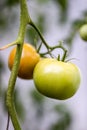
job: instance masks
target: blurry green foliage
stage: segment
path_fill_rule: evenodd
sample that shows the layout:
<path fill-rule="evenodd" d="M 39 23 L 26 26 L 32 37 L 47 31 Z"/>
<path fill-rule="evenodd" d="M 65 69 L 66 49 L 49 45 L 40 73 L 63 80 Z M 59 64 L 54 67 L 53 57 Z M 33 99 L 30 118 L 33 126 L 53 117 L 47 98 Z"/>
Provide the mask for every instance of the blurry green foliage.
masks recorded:
<path fill-rule="evenodd" d="M 6 5 L 8 6 L 12 6 L 19 3 L 19 0 L 6 0 Z"/>
<path fill-rule="evenodd" d="M 5 19 L 1 14 L 1 12 L 0 15 L 0 30 L 3 30 L 6 26 L 5 27 L 6 23 Z"/>
<path fill-rule="evenodd" d="M 31 95 L 31 99 L 35 109 L 36 113 L 36 117 L 38 120 L 42 118 L 43 118 L 44 110 L 44 102 L 45 100 L 43 95 L 41 95 L 38 91 L 34 90 L 32 90 L 30 94 Z"/>
<path fill-rule="evenodd" d="M 0 27 L 4 27 L 5 25 L 5 19 L 1 14 L 0 12 Z"/>
<path fill-rule="evenodd" d="M 63 104 L 61 105 L 60 103 L 59 105 L 55 105 L 54 108 L 55 112 L 58 114 L 58 118 L 55 123 L 56 124 L 51 124 L 50 129 L 48 130 L 65 130 L 69 129 L 70 125 L 71 125 L 72 119 L 71 113 L 67 107 L 65 107 L 67 106 Z"/>
<path fill-rule="evenodd" d="M 19 0 L 3 0 L 5 1 L 1 2 L 0 7 L 0 31 L 2 28 L 3 32 L 6 28 L 7 30 L 7 26 L 11 26 L 12 25 L 11 22 L 15 22 L 16 18 L 15 14 L 12 10 L 13 7 L 19 3 Z M 8 22 L 10 18 L 10 21 L 11 19 L 10 23 Z M 10 10 L 10 14 L 9 12 Z M 17 15 L 17 14 L 16 13 L 16 15 Z"/>
<path fill-rule="evenodd" d="M 0 78 L 1 76 L 1 75 L 5 70 L 4 60 L 3 62 L 1 55 L 0 58 Z"/>
<path fill-rule="evenodd" d="M 67 4 L 68 0 L 56 0 L 57 3 L 60 4 L 61 8 L 63 11 L 63 12 L 67 10 L 67 6 L 69 6 Z"/>
<path fill-rule="evenodd" d="M 68 34 L 68 36 L 66 36 L 66 38 L 64 40 L 66 44 L 70 47 L 71 47 L 73 43 L 73 39 L 74 39 L 76 34 L 77 34 L 78 31 L 79 33 L 79 29 L 83 24 L 87 24 L 87 11 L 86 10 L 82 12 L 82 16 L 84 16 L 79 19 L 74 20 L 71 24 L 70 30 Z"/>
<path fill-rule="evenodd" d="M 70 111 L 66 105 L 64 104 L 59 104 L 57 105 L 53 105 L 53 107 L 49 112 L 48 110 L 48 114 L 50 111 L 50 113 L 55 112 L 57 117 L 59 118 L 57 119 L 56 119 L 55 123 L 51 124 L 50 123 L 49 130 L 67 130 L 70 126 L 72 122 L 72 116 Z M 31 99 L 36 112 L 36 118 L 35 116 L 37 124 L 40 117 L 40 121 L 44 122 L 43 121 L 43 117 L 46 116 L 44 117 L 48 116 L 45 114 L 45 106 L 46 108 L 45 103 L 47 102 L 46 98 L 43 97 L 45 96 L 43 96 L 35 90 L 32 90 L 31 95 Z M 38 123 L 39 128 L 40 130 L 40 126 Z M 36 127 L 35 129 L 37 129 Z"/>
<path fill-rule="evenodd" d="M 63 23 L 67 20 L 67 16 L 68 4 L 68 0 L 52 0 L 55 4 L 56 2 L 56 6 L 57 4 L 59 8 L 60 6 L 60 16 L 58 16 L 60 20 L 60 24 L 62 22 Z M 41 4 L 47 4 L 48 1 L 49 3 L 49 0 L 39 0 L 37 1 Z M 58 9 L 58 11 L 59 11 L 59 10 Z"/>
<path fill-rule="evenodd" d="M 37 0 L 38 2 L 42 4 L 46 4 L 49 0 Z"/>
<path fill-rule="evenodd" d="M 31 96 L 34 103 L 34 104 L 37 103 L 35 104 L 40 105 L 41 103 L 41 106 L 44 101 L 44 96 L 41 95 L 38 91 L 34 90 L 31 91 Z"/>
<path fill-rule="evenodd" d="M 3 93 L 3 86 L 2 83 L 3 85 L 2 76 L 3 72 L 5 72 L 5 66 L 3 61 L 1 57 L 0 58 L 0 96 L 2 101 Z"/>
<path fill-rule="evenodd" d="M 14 98 L 15 106 L 17 113 L 17 114 L 21 120 L 24 120 L 25 115 L 24 112 L 25 114 L 24 107 L 24 106 L 21 99 L 19 95 L 19 92 L 17 88 L 14 93 Z M 17 85 L 16 87 L 18 87 Z"/>
<path fill-rule="evenodd" d="M 55 1 L 58 5 L 59 7 L 60 5 L 60 14 L 59 19 L 60 17 L 60 23 L 64 23 L 67 19 L 67 15 L 68 5 L 68 0 L 55 0 Z"/>

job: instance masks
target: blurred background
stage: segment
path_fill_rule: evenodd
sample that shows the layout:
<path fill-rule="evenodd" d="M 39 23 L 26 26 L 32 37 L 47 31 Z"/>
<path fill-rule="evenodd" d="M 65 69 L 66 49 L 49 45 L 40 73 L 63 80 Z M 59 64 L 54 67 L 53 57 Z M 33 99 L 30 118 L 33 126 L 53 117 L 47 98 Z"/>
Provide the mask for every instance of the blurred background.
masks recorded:
<path fill-rule="evenodd" d="M 67 0 L 27 0 L 28 9 L 29 9 L 31 17 L 40 30 L 44 36 L 49 45 L 54 45 L 58 44 L 58 41 L 62 40 L 64 41 L 64 45 L 68 50 L 68 59 L 76 58 L 75 59 L 71 61 L 76 64 L 80 69 L 81 71 L 82 79 L 80 87 L 77 93 L 71 98 L 67 100 L 61 101 L 52 99 L 45 97 L 39 93 L 37 91 L 32 80 L 27 81 L 17 78 L 14 97 L 15 95 L 15 105 L 21 125 L 23 130 L 87 130 L 87 112 L 86 114 L 87 108 L 87 100 L 86 102 L 87 96 L 87 86 L 86 88 L 87 82 L 87 72 L 86 70 L 87 66 L 87 62 L 86 58 L 87 54 L 87 43 L 81 40 L 80 36 L 79 35 L 79 30 L 80 26 L 87 22 L 87 0 L 75 0 L 71 1 Z M 0 0 L 0 47 L 12 42 L 13 41 L 17 38 L 19 28 L 20 12 L 19 0 Z M 10 72 L 8 68 L 8 59 L 9 53 L 12 48 L 12 47 L 9 48 L 5 50 L 1 51 L 0 52 L 0 130 L 4 130 L 6 129 L 7 121 L 7 110 L 5 104 L 5 93 L 7 89 Z M 41 42 L 39 37 L 35 30 L 28 26 L 26 32 L 25 41 L 30 43 L 34 45 L 36 40 L 38 45 L 39 42 Z M 13 128 L 10 120 L 10 126 L 9 130 L 13 130 Z M 56 55 L 58 52 L 55 51 L 54 54 Z M 42 49 L 44 52 L 44 47 Z"/>

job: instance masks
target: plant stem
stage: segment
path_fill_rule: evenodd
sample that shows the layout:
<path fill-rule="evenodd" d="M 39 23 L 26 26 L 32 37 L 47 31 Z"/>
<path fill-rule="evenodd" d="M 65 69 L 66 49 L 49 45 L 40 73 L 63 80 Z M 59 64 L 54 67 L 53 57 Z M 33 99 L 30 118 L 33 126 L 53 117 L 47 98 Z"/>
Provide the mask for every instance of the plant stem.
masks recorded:
<path fill-rule="evenodd" d="M 49 46 L 48 50 L 46 51 L 48 52 L 40 53 L 39 53 L 42 57 L 48 54 L 53 58 L 54 58 L 52 55 L 52 51 L 56 50 L 54 49 L 59 49 L 59 48 L 63 50 L 64 53 L 62 57 L 61 61 L 65 61 L 66 56 L 67 52 L 67 50 L 61 45 L 63 44 L 60 44 L 56 46 L 51 47 L 53 46 Z M 60 60 L 60 55 L 58 55 L 57 60 Z"/>
<path fill-rule="evenodd" d="M 56 49 L 59 48 L 63 50 L 64 52 L 62 59 L 62 61 L 64 61 L 66 57 L 67 51 L 62 45 L 62 41 L 59 42 L 61 43 L 57 46 L 52 47 L 48 45 L 41 33 L 39 29 L 37 27 L 33 22 L 31 19 L 28 23 L 29 24 L 36 30 L 40 37 L 43 43 L 47 49 L 47 52 L 45 53 L 39 54 L 43 56 L 47 54 L 49 54 L 53 59 L 52 53 L 51 52 Z M 40 45 L 40 49 L 39 47 L 37 51 L 39 52 L 41 47 Z M 42 45 L 42 44 L 41 43 L 41 45 Z M 58 59 L 59 59 L 59 58 L 58 57 Z"/>
<path fill-rule="evenodd" d="M 17 41 L 15 41 L 13 42 L 8 44 L 0 48 L 0 50 L 3 50 L 15 45 L 17 45 Z"/>
<path fill-rule="evenodd" d="M 67 50 L 65 50 L 63 55 L 61 61 L 65 61 L 65 59 L 67 55 Z"/>
<path fill-rule="evenodd" d="M 18 70 L 20 62 L 21 55 L 24 41 L 25 32 L 26 28 L 29 18 L 27 7 L 26 2 L 26 0 L 20 0 L 20 6 L 21 10 L 20 17 L 20 26 L 17 41 L 16 39 L 17 43 L 17 48 L 15 58 L 14 63 L 10 77 L 8 85 L 7 93 L 6 98 L 6 103 L 9 114 L 11 118 L 11 120 L 13 124 L 14 130 L 21 130 L 21 128 L 17 118 L 17 116 L 14 104 L 14 93 L 15 83 L 17 78 Z"/>
<path fill-rule="evenodd" d="M 47 44 L 40 31 L 32 21 L 31 20 L 29 24 L 36 30 L 40 37 L 42 41 L 46 47 L 48 49 L 49 49 L 49 45 Z"/>

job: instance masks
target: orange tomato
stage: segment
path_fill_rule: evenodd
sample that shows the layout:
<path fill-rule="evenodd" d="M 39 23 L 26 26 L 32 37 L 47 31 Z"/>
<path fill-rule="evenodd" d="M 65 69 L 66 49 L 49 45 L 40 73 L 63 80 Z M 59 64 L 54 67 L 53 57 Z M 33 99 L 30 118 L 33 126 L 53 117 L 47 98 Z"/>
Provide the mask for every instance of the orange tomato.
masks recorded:
<path fill-rule="evenodd" d="M 24 43 L 21 57 L 19 68 L 18 73 L 18 77 L 22 78 L 23 79 L 32 79 L 33 75 L 33 71 L 35 66 L 40 59 L 40 55 L 38 54 L 33 46 L 27 43 Z M 8 66 L 11 71 L 13 66 L 13 65 L 16 52 L 16 47 L 14 47 L 10 53 L 8 60 Z"/>

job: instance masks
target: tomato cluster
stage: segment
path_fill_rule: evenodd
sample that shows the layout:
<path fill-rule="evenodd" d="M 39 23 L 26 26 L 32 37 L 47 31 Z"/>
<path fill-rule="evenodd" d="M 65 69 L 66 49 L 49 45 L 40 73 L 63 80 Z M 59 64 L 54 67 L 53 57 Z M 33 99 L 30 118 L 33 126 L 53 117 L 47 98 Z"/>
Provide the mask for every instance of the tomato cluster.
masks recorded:
<path fill-rule="evenodd" d="M 21 57 L 19 69 L 18 73 L 18 77 L 25 79 L 29 79 L 33 78 L 35 85 L 38 91 L 42 94 L 48 97 L 61 100 L 67 99 L 71 97 L 75 94 L 79 87 L 80 81 L 80 72 L 76 65 L 71 63 L 67 62 L 58 61 L 57 59 L 49 58 L 40 58 L 40 56 L 36 51 L 33 46 L 30 45 L 25 43 L 23 47 L 22 55 Z M 14 61 L 14 59 L 16 51 L 16 46 L 11 52 L 9 56 L 8 63 L 8 65 L 11 71 Z"/>

